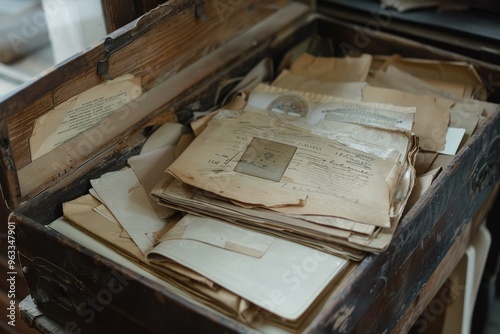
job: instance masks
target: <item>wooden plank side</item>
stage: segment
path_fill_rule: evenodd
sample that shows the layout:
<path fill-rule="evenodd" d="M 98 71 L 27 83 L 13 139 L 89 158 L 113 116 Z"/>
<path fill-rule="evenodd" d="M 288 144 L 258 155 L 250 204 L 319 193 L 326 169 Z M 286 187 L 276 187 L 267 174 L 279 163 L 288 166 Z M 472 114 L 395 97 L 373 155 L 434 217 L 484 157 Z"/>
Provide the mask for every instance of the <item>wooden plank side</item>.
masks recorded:
<path fill-rule="evenodd" d="M 134 0 L 136 11 L 136 15 L 139 16 L 154 8 L 163 2 L 167 2 L 165 0 L 161 1 L 162 0 Z"/>
<path fill-rule="evenodd" d="M 21 197 L 21 191 L 13 156 L 11 148 L 9 135 L 6 121 L 0 117 L 0 177 L 1 193 L 2 197 L 5 201 L 8 208 L 12 208 L 15 207 L 15 201 Z"/>
<path fill-rule="evenodd" d="M 392 330 L 392 333 L 406 333 L 414 326 L 417 331 L 423 330 L 428 326 L 427 322 L 433 319 L 426 318 L 418 319 L 422 314 L 433 298 L 436 295 L 460 261 L 471 240 L 475 236 L 478 229 L 484 222 L 486 218 L 486 213 L 489 212 L 500 187 L 500 181 L 497 184 L 488 196 L 486 200 L 477 212 L 471 223 L 466 225 L 466 227 L 462 233 L 456 240 L 422 289 L 407 309 L 404 314 Z"/>
<path fill-rule="evenodd" d="M 364 260 L 330 297 L 328 302 L 321 314 L 308 328 L 310 333 L 318 330 L 340 333 L 381 333 L 394 327 L 396 322 L 403 314 L 447 252 L 463 231 L 499 177 L 500 153 L 500 114 L 493 119 L 489 119 L 487 126 L 479 130 L 450 166 L 445 169 L 431 187 L 403 219 L 388 250 L 380 254 L 370 256 Z M 484 180 L 482 187 L 474 193 L 472 185 L 479 181 L 472 175 L 487 162 L 492 168 L 488 178 Z"/>
<path fill-rule="evenodd" d="M 162 80 L 173 75 L 186 66 L 203 57 L 228 40 L 236 33 L 246 29 L 275 11 L 266 9 L 253 11 L 249 13 L 239 5 L 230 16 L 224 17 L 215 6 L 207 6 L 207 21 L 203 22 L 195 18 L 194 12 L 185 10 L 166 24 L 158 25 L 149 33 L 110 56 L 109 60 L 111 76 L 116 77 L 129 73 L 141 78 L 143 87 L 146 91 L 152 88 L 160 77 L 166 75 Z M 56 86 L 52 83 L 48 86 L 43 85 L 39 88 L 50 92 L 52 100 L 48 99 L 38 100 L 30 107 L 14 114 L 8 119 L 9 129 L 15 161 L 19 170 L 31 162 L 28 142 L 31 135 L 34 120 L 69 98 L 94 86 L 102 81 L 96 73 L 97 63 L 104 58 L 104 53 L 94 49 L 83 54 L 68 65 L 54 70 L 53 74 L 40 80 L 48 81 L 50 77 L 62 75 L 65 79 L 64 84 Z"/>

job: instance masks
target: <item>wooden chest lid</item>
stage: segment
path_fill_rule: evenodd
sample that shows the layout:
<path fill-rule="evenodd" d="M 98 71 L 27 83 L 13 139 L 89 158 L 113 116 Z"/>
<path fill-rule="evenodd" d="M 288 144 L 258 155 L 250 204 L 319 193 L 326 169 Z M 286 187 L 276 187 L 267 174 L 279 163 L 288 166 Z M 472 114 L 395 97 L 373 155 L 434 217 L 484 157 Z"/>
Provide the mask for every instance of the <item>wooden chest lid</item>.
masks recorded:
<path fill-rule="evenodd" d="M 100 164 L 106 164 L 106 158 L 118 149 L 113 144 L 135 132 L 161 113 L 165 113 L 164 120 L 175 120 L 171 101 L 177 96 L 210 75 L 209 64 L 199 64 L 235 38 L 250 31 L 260 22 L 273 18 L 277 26 L 302 16 L 311 10 L 311 1 L 305 1 L 309 6 L 292 1 L 277 0 L 271 1 L 249 0 L 243 1 L 221 0 L 199 1 L 171 0 L 112 33 L 95 45 L 91 46 L 63 62 L 7 95 L 0 102 L 0 180 L 3 196 L 11 210 L 48 189 L 55 191 Z M 65 102 L 97 86 L 124 75 L 129 75 L 139 79 L 142 96 L 120 108 L 107 118 L 107 129 L 91 139 L 81 134 L 69 140 L 46 154 L 33 160 L 30 146 L 30 140 L 37 120 Z M 234 48 L 227 54 L 226 67 L 236 53 L 244 52 L 251 46 L 247 43 Z M 185 71 L 196 63 L 200 71 Z M 260 29 L 254 35 L 271 33 Z M 102 121 L 90 128 L 97 130 Z M 225 66 L 220 60 L 216 66 Z"/>

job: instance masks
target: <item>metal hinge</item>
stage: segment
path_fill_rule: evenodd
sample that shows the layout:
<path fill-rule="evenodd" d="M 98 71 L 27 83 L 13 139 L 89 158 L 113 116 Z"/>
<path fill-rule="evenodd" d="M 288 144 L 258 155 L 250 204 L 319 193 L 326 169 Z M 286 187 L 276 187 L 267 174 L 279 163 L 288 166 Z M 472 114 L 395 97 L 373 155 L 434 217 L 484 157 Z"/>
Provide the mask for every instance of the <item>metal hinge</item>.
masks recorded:
<path fill-rule="evenodd" d="M 111 37 L 107 37 L 104 42 L 104 48 L 105 54 L 104 59 L 100 60 L 97 65 L 97 75 L 102 76 L 108 80 L 112 80 L 114 79 L 109 72 L 109 58 L 111 54 L 115 52 L 131 42 L 133 37 L 129 34 L 125 34 L 127 35 L 122 35 L 119 41 L 114 39 Z"/>
<path fill-rule="evenodd" d="M 109 80 L 113 80 L 113 77 L 110 73 L 110 63 L 109 59 L 112 54 L 131 43 L 136 35 L 143 33 L 152 29 L 157 22 L 164 18 L 172 12 L 174 8 L 168 4 L 164 5 L 161 5 L 155 9 L 149 12 L 135 22 L 135 28 L 115 38 L 111 37 L 107 37 L 104 42 L 104 58 L 97 63 L 97 74 Z M 159 10 L 159 15 L 154 13 Z"/>

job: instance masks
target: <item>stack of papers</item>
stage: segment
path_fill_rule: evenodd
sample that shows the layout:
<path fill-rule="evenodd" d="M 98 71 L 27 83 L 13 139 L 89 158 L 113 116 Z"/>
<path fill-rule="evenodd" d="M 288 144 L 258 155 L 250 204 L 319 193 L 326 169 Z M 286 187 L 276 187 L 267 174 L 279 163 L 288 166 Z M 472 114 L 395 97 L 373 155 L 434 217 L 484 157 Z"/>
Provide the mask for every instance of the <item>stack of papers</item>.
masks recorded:
<path fill-rule="evenodd" d="M 245 227 L 271 234 L 350 259 L 361 259 L 365 251 L 382 251 L 388 246 L 414 183 L 415 175 L 413 164 L 417 150 L 417 140 L 411 133 L 415 109 L 371 103 L 354 102 L 315 94 L 302 94 L 268 86 L 259 86 L 250 97 L 245 109 L 240 112 L 221 112 L 174 163 L 167 169 L 168 175 L 152 192 L 162 205 L 199 215 L 214 217 Z"/>
<path fill-rule="evenodd" d="M 258 319 L 265 318 L 267 322 L 293 331 L 303 325 L 311 310 L 325 295 L 347 266 L 348 261 L 289 241 L 240 228 L 218 220 L 188 215 L 177 215 L 167 220 L 156 218 L 150 214 L 147 196 L 134 186 L 128 189 L 135 179 L 128 170 L 104 175 L 95 185 L 96 192 L 109 198 L 109 190 L 115 193 L 114 197 L 125 204 L 118 206 L 110 205 L 110 210 L 90 194 L 64 204 L 65 217 L 74 225 L 92 235 L 123 255 L 185 292 L 192 298 L 209 306 L 221 313 L 252 325 Z M 107 181 L 112 181 L 115 186 L 104 190 Z M 109 203 L 109 199 L 102 198 L 103 202 Z M 114 219 L 118 212 L 120 219 Z"/>
<path fill-rule="evenodd" d="M 176 124 L 167 124 L 168 132 L 160 128 L 148 139 L 140 155 L 129 158 L 130 168 L 105 174 L 91 181 L 92 187 L 89 194 L 63 204 L 64 216 L 71 224 L 98 239 L 117 252 L 125 256 L 149 272 L 163 279 L 175 288 L 185 292 L 188 297 L 211 307 L 221 313 L 253 326 L 271 325 L 291 331 L 299 330 L 318 306 L 348 266 L 347 260 L 294 242 L 228 223 L 220 220 L 186 214 L 155 205 L 148 193 L 153 179 L 160 180 L 166 167 L 180 154 L 179 145 L 184 146 L 182 138 L 186 137 Z M 181 139 L 173 140 L 172 133 L 177 133 Z"/>
<path fill-rule="evenodd" d="M 167 124 L 155 132 L 145 144 L 141 154 L 129 159 L 130 168 L 106 174 L 91 182 L 90 194 L 64 204 L 64 216 L 74 225 L 164 280 L 190 298 L 259 329 L 269 325 L 290 331 L 299 331 L 322 306 L 327 295 L 354 261 L 359 261 L 369 252 L 382 252 L 389 246 L 401 217 L 430 185 L 446 161 L 438 157 L 452 156 L 474 130 L 484 110 L 492 110 L 492 105 L 479 100 L 484 93 L 476 81 L 475 72 L 467 64 L 364 55 L 358 58 L 320 58 L 305 54 L 298 58 L 271 83 L 256 85 L 252 80 L 252 88 L 239 95 L 222 109 L 215 111 L 192 123 L 195 138 L 180 125 Z M 449 135 L 453 126 L 462 131 L 454 138 Z M 438 67 L 440 77 L 431 76 Z"/>

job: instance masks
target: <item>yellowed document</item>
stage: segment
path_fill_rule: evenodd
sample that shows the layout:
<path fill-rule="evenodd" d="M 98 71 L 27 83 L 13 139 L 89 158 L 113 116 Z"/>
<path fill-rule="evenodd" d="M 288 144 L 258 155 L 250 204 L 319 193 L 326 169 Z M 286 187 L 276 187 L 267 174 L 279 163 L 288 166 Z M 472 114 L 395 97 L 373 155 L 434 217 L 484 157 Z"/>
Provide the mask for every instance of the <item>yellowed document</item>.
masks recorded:
<path fill-rule="evenodd" d="M 363 89 L 363 102 L 370 102 L 389 103 L 402 106 L 412 106 L 416 107 L 415 120 L 413 131 L 420 139 L 420 146 L 423 150 L 430 151 L 438 151 L 444 149 L 446 141 L 446 133 L 448 125 L 450 122 L 450 108 L 454 103 L 453 101 L 428 95 L 414 94 L 398 90 L 368 86 Z"/>
<path fill-rule="evenodd" d="M 102 240 L 106 240 L 109 245 L 115 248 L 122 249 L 128 249 L 131 256 L 145 263 L 145 256 L 135 244 L 131 243 L 130 237 L 119 223 L 103 216 L 93 210 L 102 204 L 90 195 L 86 195 L 71 201 L 63 204 L 63 210 L 64 216 L 74 223 L 77 227 L 86 231 Z"/>
<path fill-rule="evenodd" d="M 324 81 L 315 79 L 311 79 L 292 73 L 287 70 L 283 70 L 276 80 L 271 85 L 291 90 L 307 92 L 311 92 L 319 94 L 344 98 L 355 101 L 362 101 L 362 89 L 367 85 L 366 82 L 340 82 Z"/>
<path fill-rule="evenodd" d="M 359 57 L 347 57 L 343 58 L 331 57 L 316 57 L 306 53 L 301 56 L 291 65 L 290 72 L 294 74 L 313 79 L 337 82 L 365 82 L 371 66 L 372 55 L 364 54 Z"/>
<path fill-rule="evenodd" d="M 414 107 L 402 107 L 379 103 L 358 102 L 309 92 L 290 91 L 276 86 L 260 85 L 252 92 L 244 112 L 232 112 L 221 110 L 200 136 L 200 151 L 205 143 L 209 147 L 202 153 L 188 153 L 195 143 L 186 151 L 192 159 L 201 158 L 201 163 L 191 161 L 188 165 L 204 167 L 201 178 L 194 176 L 192 180 L 200 184 L 190 187 L 191 181 L 170 180 L 166 179 L 151 192 L 161 203 L 178 210 L 225 219 L 232 223 L 246 226 L 351 259 L 359 259 L 359 249 L 370 251 L 381 251 L 388 246 L 413 184 L 414 173 L 409 161 L 413 161 L 416 150 L 414 139 L 409 132 L 413 126 Z M 341 189 L 337 185 L 329 185 L 337 171 L 326 177 L 320 169 L 332 152 L 318 152 L 318 145 L 309 147 L 311 141 L 301 133 L 319 136 L 325 140 L 340 144 L 343 148 L 358 151 L 375 157 L 392 166 L 385 179 L 388 208 L 384 228 L 371 221 L 365 222 L 337 215 L 322 215 L 321 211 L 305 214 L 300 212 L 316 198 L 315 189 L 306 182 L 317 184 L 325 183 L 325 187 Z M 294 205 L 277 203 L 272 208 L 263 204 L 249 203 L 247 198 L 234 198 L 232 193 L 226 196 L 233 186 L 228 186 L 234 175 L 239 173 L 244 178 L 255 178 L 250 185 L 240 183 L 235 189 L 247 189 L 243 195 L 260 199 L 263 186 L 259 182 L 270 182 L 289 196 L 299 192 L 307 194 Z M 213 125 L 230 120 L 246 128 L 229 130 L 229 134 L 220 128 L 209 130 Z M 248 131 L 259 131 L 262 126 L 254 123 L 261 116 L 274 123 L 265 124 L 266 131 L 254 141 L 255 136 L 249 137 Z M 290 177 L 290 179 L 302 181 L 296 186 L 290 182 L 286 170 L 290 167 L 295 171 L 309 169 L 312 173 Z M 293 141 L 275 142 L 283 128 L 295 135 Z M 297 155 L 307 164 L 303 166 L 285 162 Z M 295 142 L 306 145 L 305 155 L 292 147 Z M 218 146 L 224 149 L 214 153 L 215 158 L 201 156 Z M 212 131 L 219 136 L 212 142 L 203 136 Z M 370 210 L 367 206 L 360 204 L 358 211 Z M 203 184 L 209 187 L 217 186 L 219 190 L 203 188 Z M 379 189 L 370 194 L 376 197 L 381 193 Z M 318 116 L 311 123 L 310 113 Z M 251 160 L 262 156 L 259 163 L 255 163 Z M 257 115 L 242 119 L 246 113 Z M 206 166 L 203 161 L 210 161 L 213 166 Z M 268 158 L 274 157 L 264 166 L 267 154 Z M 340 181 L 347 186 L 352 180 Z M 219 176 L 224 184 L 217 185 Z M 226 144 L 232 146 L 230 151 L 225 148 Z M 270 197 L 284 198 L 281 194 Z M 377 216 L 370 213 L 370 219 Z M 342 201 L 346 195 L 340 195 Z M 182 170 L 188 169 L 181 165 Z"/>
<path fill-rule="evenodd" d="M 246 110 L 261 109 L 269 109 L 269 105 L 275 104 L 278 100 L 291 101 L 297 98 L 296 93 L 307 100 L 308 114 L 304 117 L 298 117 L 290 116 L 283 112 L 283 107 L 273 108 L 271 114 L 284 122 L 305 128 L 315 134 L 338 142 L 351 148 L 375 155 L 384 159 L 393 158 L 404 166 L 406 159 L 406 153 L 409 147 L 409 134 L 413 125 L 415 107 L 403 107 L 386 104 L 363 102 L 357 102 L 329 96 L 308 92 L 291 91 L 283 88 L 264 85 L 259 85 L 251 95 L 247 104 Z"/>
<path fill-rule="evenodd" d="M 229 199 L 235 202 L 257 207 L 262 206 L 281 212 L 301 214 L 332 215 L 380 226 L 390 225 L 389 218 L 391 186 L 386 180 L 397 166 L 393 161 L 387 161 L 372 155 L 340 145 L 315 135 L 303 129 L 279 122 L 264 113 L 246 112 L 237 118 L 213 120 L 207 128 L 169 168 L 168 172 L 188 184 Z"/>
<path fill-rule="evenodd" d="M 380 251 L 386 248 L 391 238 L 386 238 L 383 242 L 379 242 L 380 228 L 370 225 L 362 224 L 335 217 L 330 217 L 310 215 L 301 216 L 295 215 L 286 215 L 268 210 L 257 208 L 247 208 L 235 205 L 217 197 L 207 196 L 200 190 L 187 186 L 179 181 L 167 178 L 154 189 L 153 193 L 162 204 L 191 213 L 204 216 L 216 217 L 244 227 L 249 227 L 267 234 L 275 235 L 306 246 L 345 258 L 358 261 L 363 258 L 363 253 L 359 250 L 370 251 Z M 349 240 L 356 235 L 362 236 L 364 240 L 363 245 Z M 396 221 L 392 224 L 391 229 L 396 225 Z"/>
<path fill-rule="evenodd" d="M 469 100 L 461 96 L 456 95 L 429 83 L 407 72 L 406 72 L 391 64 L 382 70 L 374 71 L 367 79 L 367 83 L 371 86 L 395 89 L 417 94 L 430 95 L 449 99 L 453 101 L 457 101 L 461 102 Z"/>
<path fill-rule="evenodd" d="M 127 162 L 131 167 L 141 184 L 147 194 L 149 194 L 156 184 L 162 180 L 165 170 L 188 145 L 192 140 L 187 128 L 181 124 L 173 123 L 165 123 L 149 136 L 142 148 L 140 154 L 130 157 Z M 159 218 L 166 218 L 172 216 L 175 211 L 159 205 L 149 197 L 151 203 Z"/>
<path fill-rule="evenodd" d="M 59 105 L 55 108 L 35 121 L 30 141 L 31 158 L 34 160 L 88 129 L 115 111 L 142 94 L 141 80 L 131 75 L 126 75 L 104 83 L 78 95 Z"/>
<path fill-rule="evenodd" d="M 372 62 L 372 70 L 376 70 L 383 69 L 390 65 L 396 67 L 400 70 L 418 78 L 438 88 L 460 97 L 469 99 L 472 98 L 481 100 L 485 100 L 487 93 L 480 77 L 472 64 L 464 62 L 452 61 L 444 61 L 424 59 L 405 58 L 397 56 L 385 57 L 387 56 L 374 56 Z"/>

